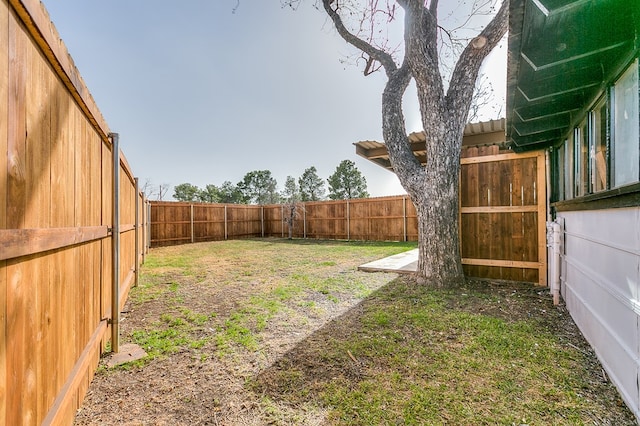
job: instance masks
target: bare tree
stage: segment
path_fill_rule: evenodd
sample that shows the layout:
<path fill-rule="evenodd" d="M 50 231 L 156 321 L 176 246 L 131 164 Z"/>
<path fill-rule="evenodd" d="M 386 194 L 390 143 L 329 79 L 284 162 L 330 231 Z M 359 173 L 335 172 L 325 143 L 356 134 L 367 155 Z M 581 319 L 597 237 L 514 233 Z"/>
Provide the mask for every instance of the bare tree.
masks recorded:
<path fill-rule="evenodd" d="M 154 185 L 152 183 L 151 179 L 147 178 L 146 177 L 144 184 L 140 186 L 139 190 L 144 194 L 145 199 L 150 199 L 154 193 L 155 191 Z"/>
<path fill-rule="evenodd" d="M 162 201 L 165 195 L 166 195 L 170 188 L 170 185 L 165 183 L 166 184 L 162 184 L 158 185 L 157 198 L 158 201 Z"/>
<path fill-rule="evenodd" d="M 496 13 L 493 1 L 475 1 L 470 16 L 477 13 L 491 13 L 494 17 L 475 36 L 464 42 L 451 31 L 440 25 L 437 0 L 321 0 L 322 7 L 343 39 L 361 52 L 365 64 L 364 71 L 365 75 L 379 69 L 386 73 L 387 81 L 382 97 L 382 121 L 383 137 L 389 153 L 391 164 L 401 183 L 411 198 L 417 210 L 419 242 L 418 282 L 439 287 L 459 284 L 464 281 L 460 252 L 458 214 L 460 159 L 463 131 L 465 126 L 482 62 L 503 37 L 508 27 L 509 0 L 504 0 Z M 412 79 L 416 82 L 418 103 L 426 139 L 427 163 L 423 167 L 413 154 L 407 135 L 403 111 L 403 96 Z M 403 14 L 403 44 L 397 48 L 379 41 L 380 29 L 397 20 Z M 443 49 L 458 56 L 449 71 L 441 68 Z M 464 19 L 459 27 L 467 27 L 468 22 Z"/>
<path fill-rule="evenodd" d="M 293 229 L 296 220 L 303 211 L 304 213 L 304 206 L 300 201 L 300 191 L 295 179 L 291 176 L 287 176 L 282 196 L 283 208 L 283 220 L 288 228 L 288 239 L 293 239 Z"/>

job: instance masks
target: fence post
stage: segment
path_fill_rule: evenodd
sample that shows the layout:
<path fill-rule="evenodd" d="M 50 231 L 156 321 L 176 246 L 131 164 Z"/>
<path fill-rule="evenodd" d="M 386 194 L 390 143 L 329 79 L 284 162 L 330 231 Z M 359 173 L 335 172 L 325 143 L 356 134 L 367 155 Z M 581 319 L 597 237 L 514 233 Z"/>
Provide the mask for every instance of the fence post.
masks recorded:
<path fill-rule="evenodd" d="M 261 206 L 261 237 L 264 238 L 264 206 Z"/>
<path fill-rule="evenodd" d="M 346 221 L 347 241 L 351 240 L 350 239 L 350 208 L 349 199 L 347 199 L 346 202 Z"/>
<path fill-rule="evenodd" d="M 281 205 L 281 237 L 284 238 L 284 227 L 285 229 L 284 223 L 285 219 L 284 216 L 284 205 Z"/>
<path fill-rule="evenodd" d="M 119 175 L 120 169 L 119 146 L 119 135 L 111 132 L 110 136 L 112 143 L 112 165 L 113 169 L 112 208 L 112 270 L 111 325 L 111 346 L 112 352 L 119 353 L 119 319 L 120 313 L 119 308 L 120 261 L 119 257 L 120 253 L 120 229 L 119 225 L 120 217 L 120 193 L 120 180 Z"/>
<path fill-rule="evenodd" d="M 191 243 L 194 243 L 194 208 L 193 204 L 190 204 L 190 229 L 191 239 Z"/>
<path fill-rule="evenodd" d="M 306 239 L 307 237 L 307 232 L 306 213 L 306 204 L 303 203 L 303 238 Z"/>
<path fill-rule="evenodd" d="M 227 220 L 228 222 L 227 215 L 227 206 L 225 203 L 224 208 L 224 240 L 226 241 L 228 238 L 228 225 Z"/>
<path fill-rule="evenodd" d="M 135 237 L 134 235 L 135 243 L 135 265 L 134 263 L 135 271 L 135 275 L 134 286 L 138 286 L 139 280 L 140 258 L 140 229 L 139 231 L 140 223 L 139 217 L 140 211 L 140 204 L 139 181 L 137 177 L 134 178 L 135 194 Z"/>
<path fill-rule="evenodd" d="M 407 240 L 407 214 L 406 197 L 403 197 L 403 234 L 404 240 L 402 241 L 406 242 Z"/>
<path fill-rule="evenodd" d="M 150 201 L 147 201 L 147 249 L 147 253 L 150 248 L 151 244 L 151 214 L 152 206 Z"/>

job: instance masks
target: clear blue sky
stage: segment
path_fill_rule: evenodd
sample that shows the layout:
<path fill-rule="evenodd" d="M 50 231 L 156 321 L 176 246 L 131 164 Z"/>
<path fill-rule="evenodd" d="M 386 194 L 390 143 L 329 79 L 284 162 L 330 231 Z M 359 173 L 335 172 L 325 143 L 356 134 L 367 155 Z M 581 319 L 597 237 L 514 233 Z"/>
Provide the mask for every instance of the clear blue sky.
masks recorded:
<path fill-rule="evenodd" d="M 175 185 L 186 182 L 202 187 L 209 183 L 218 185 L 227 180 L 237 184 L 248 171 L 269 169 L 282 189 L 287 175 L 298 178 L 307 167 L 315 166 L 321 178 L 326 179 L 343 159 L 352 159 L 366 178 L 371 196 L 394 195 L 404 192 L 394 175 L 356 155 L 353 143 L 362 140 L 382 140 L 380 102 L 384 81 L 384 74 L 363 77 L 360 67 L 342 62 L 354 53 L 334 31 L 322 12 L 314 9 L 310 0 L 296 11 L 280 7 L 280 0 L 241 0 L 235 14 L 236 0 L 108 0 L 43 0 L 46 8 L 112 131 L 119 133 L 121 147 L 140 182 Z M 494 87 L 500 92 L 505 85 L 506 46 L 502 46 L 487 70 L 495 78 Z M 409 106 L 406 111 L 407 131 L 420 131 L 420 123 L 416 108 Z"/>

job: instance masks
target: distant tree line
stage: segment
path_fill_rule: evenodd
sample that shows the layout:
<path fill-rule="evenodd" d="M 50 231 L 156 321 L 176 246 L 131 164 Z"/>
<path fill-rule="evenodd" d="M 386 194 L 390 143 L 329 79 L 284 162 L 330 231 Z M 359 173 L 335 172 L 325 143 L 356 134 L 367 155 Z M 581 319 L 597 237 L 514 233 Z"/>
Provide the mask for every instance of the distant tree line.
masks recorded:
<path fill-rule="evenodd" d="M 300 202 L 311 201 L 320 201 L 328 198 L 333 200 L 369 197 L 365 178 L 357 168 L 354 162 L 349 160 L 343 160 L 337 167 L 334 173 L 327 179 L 328 187 L 328 196 L 325 186 L 325 181 L 318 176 L 316 167 L 312 166 L 306 169 L 297 180 L 291 176 L 287 176 L 283 191 L 279 191 L 277 182 L 270 170 L 257 170 L 249 172 L 236 184 L 226 180 L 219 186 L 212 184 L 207 184 L 203 189 L 189 183 L 183 183 L 175 186 L 173 196 L 177 201 L 212 203 L 247 204 L 285 204 L 293 206 Z"/>

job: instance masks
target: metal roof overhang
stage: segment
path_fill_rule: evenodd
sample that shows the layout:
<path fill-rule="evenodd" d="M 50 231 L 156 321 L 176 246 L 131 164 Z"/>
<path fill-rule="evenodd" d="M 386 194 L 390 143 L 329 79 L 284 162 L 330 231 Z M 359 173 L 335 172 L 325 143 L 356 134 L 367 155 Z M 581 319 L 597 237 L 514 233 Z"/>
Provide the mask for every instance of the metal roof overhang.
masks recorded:
<path fill-rule="evenodd" d="M 640 0 L 511 0 L 510 9 L 506 131 L 508 144 L 515 151 L 533 150 L 550 146 L 562 140 L 584 115 L 586 110 L 638 52 L 640 32 Z"/>
<path fill-rule="evenodd" d="M 500 119 L 474 123 L 468 123 L 465 127 L 463 137 L 463 147 L 494 145 L 504 146 L 505 140 L 505 119 Z M 387 169 L 392 170 L 387 149 L 384 143 L 373 141 L 360 141 L 355 144 L 357 154 Z M 417 159 L 424 165 L 426 162 L 426 137 L 424 131 L 410 133 L 408 137 L 412 150 Z"/>

